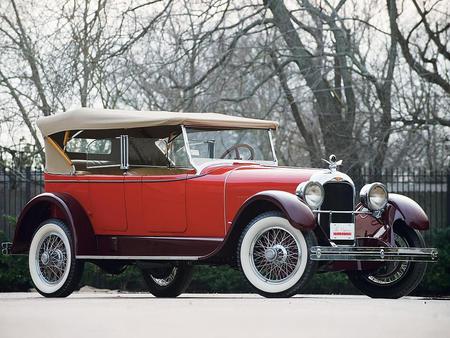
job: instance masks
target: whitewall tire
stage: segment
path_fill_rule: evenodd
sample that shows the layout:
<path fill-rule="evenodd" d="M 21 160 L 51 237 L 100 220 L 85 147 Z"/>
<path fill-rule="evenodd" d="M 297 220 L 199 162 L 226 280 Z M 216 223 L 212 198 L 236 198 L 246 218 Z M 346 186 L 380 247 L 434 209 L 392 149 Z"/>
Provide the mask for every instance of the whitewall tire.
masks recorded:
<path fill-rule="evenodd" d="M 71 233 L 67 226 L 60 220 L 54 219 L 49 219 L 42 223 L 34 234 L 30 245 L 29 254 L 29 269 L 31 278 L 34 285 L 38 292 L 47 297 L 66 297 L 77 287 L 83 271 L 83 262 L 76 261 L 73 246 L 73 238 Z"/>
<path fill-rule="evenodd" d="M 281 213 L 272 211 L 264 213 L 253 220 L 244 231 L 238 244 L 238 261 L 240 268 L 248 281 L 261 295 L 268 297 L 289 297 L 297 293 L 302 286 L 306 283 L 315 271 L 316 263 L 309 258 L 309 249 L 317 243 L 315 236 L 311 231 L 303 232 L 293 227 Z"/>

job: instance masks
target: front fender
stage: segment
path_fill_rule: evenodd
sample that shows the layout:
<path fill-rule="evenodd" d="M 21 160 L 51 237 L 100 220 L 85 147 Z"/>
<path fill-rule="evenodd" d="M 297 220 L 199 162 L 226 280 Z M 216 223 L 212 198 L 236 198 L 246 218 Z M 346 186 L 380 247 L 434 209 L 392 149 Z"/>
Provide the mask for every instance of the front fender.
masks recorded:
<path fill-rule="evenodd" d="M 27 252 L 29 248 L 33 235 L 39 225 L 47 219 L 54 218 L 58 218 L 63 220 L 71 230 L 74 240 L 74 250 L 77 255 L 91 255 L 96 253 L 96 239 L 89 219 L 84 209 L 76 199 L 68 194 L 62 193 L 42 193 L 29 201 L 22 211 L 17 221 L 12 248 L 12 254 L 18 254 Z"/>
<path fill-rule="evenodd" d="M 419 230 L 426 230 L 430 227 L 429 220 L 426 214 L 419 204 L 410 198 L 406 196 L 398 194 L 389 194 L 389 198 L 386 216 L 388 224 L 393 225 L 396 221 L 401 220 L 408 226 L 414 229 Z"/>
<path fill-rule="evenodd" d="M 292 226 L 300 230 L 311 230 L 315 229 L 317 223 L 314 215 L 310 208 L 295 195 L 289 192 L 274 190 L 266 190 L 268 191 L 263 191 L 256 194 L 247 199 L 238 212 L 235 218 L 239 218 L 240 214 L 254 203 L 261 200 L 269 202 L 275 205 L 282 211 L 289 221 Z"/>
<path fill-rule="evenodd" d="M 316 220 L 314 215 L 308 206 L 298 199 L 296 195 L 287 192 L 275 190 L 268 190 L 257 193 L 246 200 L 241 206 L 235 215 L 232 222 L 231 227 L 227 233 L 223 243 L 213 252 L 202 259 L 214 262 L 221 262 L 225 261 L 232 265 L 236 263 L 232 258 L 236 253 L 236 248 L 238 241 L 241 236 L 243 231 L 250 221 L 262 213 L 272 210 L 280 210 L 286 217 L 292 226 L 300 230 L 313 230 L 316 226 Z"/>

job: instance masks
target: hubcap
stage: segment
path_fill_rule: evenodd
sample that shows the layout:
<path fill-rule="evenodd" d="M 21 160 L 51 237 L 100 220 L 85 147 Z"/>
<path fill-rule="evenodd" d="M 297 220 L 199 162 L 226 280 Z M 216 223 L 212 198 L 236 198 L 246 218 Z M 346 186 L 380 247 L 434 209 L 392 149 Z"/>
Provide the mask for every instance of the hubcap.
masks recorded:
<path fill-rule="evenodd" d="M 256 237 L 252 244 L 252 250 L 251 254 L 254 269 L 261 278 L 270 283 L 278 283 L 286 281 L 295 274 L 299 267 L 301 254 L 300 247 L 295 238 L 291 233 L 282 228 L 271 228 L 263 231 Z"/>
<path fill-rule="evenodd" d="M 281 262 L 285 262 L 288 256 L 287 249 L 283 246 L 279 244 L 277 244 L 272 247 L 267 248 L 265 252 L 265 257 L 267 261 L 272 262 L 277 262 L 275 261 Z"/>
<path fill-rule="evenodd" d="M 67 265 L 67 251 L 63 240 L 58 233 L 50 233 L 42 239 L 40 243 L 39 243 L 36 260 L 38 264 L 38 269 L 39 277 L 45 282 L 49 284 L 56 284 L 61 280 L 65 272 Z"/>
<path fill-rule="evenodd" d="M 46 250 L 45 252 L 43 252 L 41 257 L 41 261 L 43 265 L 48 265 L 49 261 L 49 254 Z"/>

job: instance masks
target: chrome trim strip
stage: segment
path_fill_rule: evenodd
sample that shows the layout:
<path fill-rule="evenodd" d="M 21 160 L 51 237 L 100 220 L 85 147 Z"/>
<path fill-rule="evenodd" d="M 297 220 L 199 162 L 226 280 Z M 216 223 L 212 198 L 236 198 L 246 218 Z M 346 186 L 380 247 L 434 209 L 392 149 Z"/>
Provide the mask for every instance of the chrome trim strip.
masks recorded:
<path fill-rule="evenodd" d="M 117 176 L 121 178 L 117 180 L 72 180 L 74 179 L 66 180 L 45 180 L 45 183 L 124 183 L 123 178 L 123 176 Z M 140 183 L 143 181 L 139 180 L 134 180 L 136 181 L 127 181 L 125 182 L 136 183 Z"/>
<path fill-rule="evenodd" d="M 387 247 L 360 247 L 338 246 L 334 247 L 326 246 L 313 246 L 310 250 L 310 256 L 311 260 L 322 261 L 406 261 L 435 262 L 438 258 L 438 250 L 435 248 L 423 248 Z"/>
<path fill-rule="evenodd" d="M 90 166 L 86 165 L 86 169 L 90 169 L 103 168 L 109 168 L 116 167 L 122 169 L 120 164 L 112 164 L 110 165 L 106 165 Z"/>
<path fill-rule="evenodd" d="M 190 261 L 193 260 L 197 260 L 201 257 L 197 256 L 112 256 L 102 255 L 104 256 L 98 255 L 100 256 L 92 255 L 76 255 L 77 260 L 78 259 L 104 259 L 127 260 L 186 260 Z"/>
<path fill-rule="evenodd" d="M 186 177 L 170 179 L 152 180 L 136 180 L 138 179 L 130 180 L 123 180 L 123 176 L 116 176 L 119 178 L 116 180 L 85 180 L 87 179 L 81 180 L 72 180 L 74 179 L 66 180 L 46 180 L 45 183 L 152 183 L 171 182 L 178 181 L 189 180 L 206 176 L 206 174 L 201 174 L 203 175 L 198 175 Z M 131 176 L 126 176 L 129 177 Z"/>
<path fill-rule="evenodd" d="M 274 161 L 276 166 L 278 166 L 278 161 L 275 150 L 275 147 L 273 139 L 272 130 L 270 129 L 268 130 L 269 136 L 269 138 L 273 155 Z"/>
<path fill-rule="evenodd" d="M 128 135 L 120 135 L 120 139 L 121 155 L 121 160 L 120 169 L 127 170 L 129 166 L 128 161 Z"/>
<path fill-rule="evenodd" d="M 372 214 L 372 212 L 370 211 L 360 210 L 362 211 L 347 211 L 341 210 L 343 211 L 337 210 L 312 210 L 313 213 L 317 213 L 334 214 L 340 214 L 338 213 L 347 214 Z"/>

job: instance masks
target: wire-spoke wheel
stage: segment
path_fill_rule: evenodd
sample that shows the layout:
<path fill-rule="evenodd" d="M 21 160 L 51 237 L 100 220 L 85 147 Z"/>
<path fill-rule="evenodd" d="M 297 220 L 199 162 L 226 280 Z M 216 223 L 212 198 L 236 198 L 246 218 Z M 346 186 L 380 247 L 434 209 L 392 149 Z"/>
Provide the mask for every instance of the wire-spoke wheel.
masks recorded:
<path fill-rule="evenodd" d="M 35 233 L 30 246 L 29 255 L 29 269 L 32 280 L 38 292 L 47 297 L 64 297 L 69 295 L 77 286 L 81 277 L 83 266 L 83 262 L 77 261 L 73 252 L 72 235 L 70 231 L 62 221 L 55 219 L 51 219 L 44 222 Z"/>
<path fill-rule="evenodd" d="M 275 227 L 262 231 L 254 240 L 251 247 L 252 255 L 252 264 L 258 274 L 264 279 L 269 282 L 274 283 L 282 282 L 293 276 L 294 272 L 299 269 L 301 254 L 299 249 L 301 245 L 291 233 L 279 227 Z"/>
<path fill-rule="evenodd" d="M 180 263 L 165 267 L 149 269 L 141 268 L 144 279 L 150 292 L 156 297 L 176 297 L 185 291 L 189 285 L 192 279 L 193 267 L 190 263 L 181 262 Z"/>
<path fill-rule="evenodd" d="M 38 244 L 39 250 L 35 256 L 36 261 L 35 265 L 40 266 L 38 270 L 39 276 L 43 281 L 49 284 L 56 284 L 61 281 L 65 274 L 68 262 L 66 246 L 62 237 L 58 232 L 49 232 L 42 238 Z"/>
<path fill-rule="evenodd" d="M 309 248 L 317 243 L 313 232 L 302 232 L 292 227 L 288 220 L 279 212 L 267 212 L 254 219 L 247 227 L 241 237 L 238 247 L 238 263 L 245 276 L 252 286 L 261 294 L 267 297 L 289 297 L 297 293 L 300 288 L 306 283 L 315 270 L 315 263 L 309 259 Z"/>
<path fill-rule="evenodd" d="M 348 272 L 349 278 L 353 285 L 366 295 L 375 298 L 398 298 L 410 294 L 418 285 L 422 279 L 425 273 L 427 264 L 423 262 L 387 262 L 377 270 L 373 271 L 354 271 Z M 402 223 L 398 223 L 394 225 L 394 242 L 397 247 L 417 247 L 422 248 L 426 246 L 423 238 L 419 232 Z"/>
<path fill-rule="evenodd" d="M 162 287 L 166 287 L 170 285 L 174 280 L 177 274 L 178 270 L 178 268 L 177 267 L 173 267 L 170 271 L 169 269 L 168 275 L 162 276 L 160 278 L 156 277 L 150 273 L 150 278 L 158 285 Z"/>

